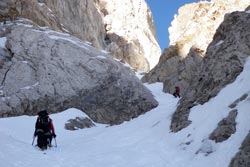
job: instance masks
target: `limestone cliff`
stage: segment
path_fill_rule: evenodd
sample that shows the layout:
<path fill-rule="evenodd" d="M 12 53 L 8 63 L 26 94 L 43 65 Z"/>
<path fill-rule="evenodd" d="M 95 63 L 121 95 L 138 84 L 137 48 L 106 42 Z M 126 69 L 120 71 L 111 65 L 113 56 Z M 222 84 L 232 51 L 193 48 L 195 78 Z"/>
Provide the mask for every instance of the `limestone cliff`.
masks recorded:
<path fill-rule="evenodd" d="M 148 71 L 156 65 L 160 56 L 160 49 L 157 42 L 155 34 L 155 30 L 151 13 L 145 1 L 143 0 L 136 0 L 132 1 L 128 0 L 118 0 L 114 1 L 96 0 L 92 1 L 86 0 L 77 0 L 73 1 L 69 0 L 2 0 L 0 3 L 0 21 L 14 20 L 20 18 L 26 18 L 31 20 L 41 26 L 46 26 L 54 30 L 68 33 L 90 43 L 97 48 L 110 51 L 114 57 L 124 60 L 134 68 L 139 70 Z"/>
<path fill-rule="evenodd" d="M 169 29 L 170 37 L 170 46 L 167 48 L 165 50 L 161 57 L 159 64 L 144 77 L 142 81 L 151 83 L 159 81 L 160 82 L 164 82 L 164 92 L 173 93 L 175 85 L 179 85 L 181 88 L 181 94 L 183 95 L 189 86 L 192 80 L 195 75 L 194 71 L 199 71 L 201 61 L 204 56 L 206 51 L 209 44 L 212 40 L 217 28 L 223 22 L 225 13 L 230 13 L 234 11 L 244 11 L 249 4 L 249 0 L 213 0 L 210 2 L 203 2 L 193 3 L 185 5 L 179 9 L 178 13 L 173 20 Z"/>
<path fill-rule="evenodd" d="M 250 0 L 215 0 L 210 2 L 202 2 L 190 4 L 180 8 L 178 16 L 176 16 L 169 29 L 170 33 L 170 46 L 166 49 L 161 57 L 158 65 L 145 76 L 142 80 L 150 83 L 157 82 L 164 82 L 164 91 L 172 93 L 174 86 L 178 85 L 182 88 L 181 97 L 176 110 L 172 116 L 172 120 L 170 128 L 173 132 L 177 132 L 181 130 L 185 133 L 188 128 L 192 128 L 190 114 L 194 106 L 198 108 L 210 100 L 218 102 L 218 107 L 225 105 L 214 98 L 222 89 L 235 80 L 242 71 L 245 61 L 250 57 L 250 11 L 248 5 L 250 5 Z M 239 111 L 236 108 L 237 104 L 245 101 L 248 106 L 247 97 L 249 97 L 249 91 L 245 90 L 244 94 L 229 106 L 230 110 L 228 115 L 218 122 L 217 127 L 213 130 L 209 136 L 209 140 L 217 142 L 223 142 L 227 140 L 232 136 L 238 135 L 239 129 L 235 128 L 239 125 L 237 115 Z M 230 167 L 245 167 L 250 165 L 249 152 L 249 133 L 248 133 L 235 157 L 231 160 Z M 194 129 L 195 133 L 198 133 L 198 129 Z M 188 135 L 193 136 L 190 132 Z M 201 119 L 201 124 L 204 122 Z M 220 113 L 222 111 L 215 111 Z"/>
<path fill-rule="evenodd" d="M 127 62 L 133 67 L 135 67 L 138 69 L 146 71 L 153 68 L 158 62 L 161 53 L 157 42 L 154 24 L 151 12 L 144 0 L 135 0 L 131 1 L 127 0 L 99 0 L 99 7 L 103 14 L 104 18 L 105 29 L 107 33 L 105 39 L 108 45 L 108 49 L 114 54 L 116 58 L 125 60 Z M 141 58 L 141 54 L 145 56 L 145 58 Z"/>
<path fill-rule="evenodd" d="M 95 47 L 99 48 L 103 48 L 104 44 L 103 39 L 105 35 L 104 26 L 102 22 L 102 18 L 95 5 L 94 1 L 82 0 L 71 1 L 69 0 L 2 0 L 0 3 L 0 21 L 13 21 L 19 18 L 24 18 L 29 19 L 36 23 L 40 26 L 44 27 L 48 27 L 54 30 L 61 32 L 65 32 L 75 36 L 85 41 L 91 42 Z"/>
<path fill-rule="evenodd" d="M 250 39 L 250 32 L 248 31 L 250 27 L 250 16 L 249 12 L 235 12 L 226 15 L 224 20 L 217 30 L 214 36 L 213 40 L 209 45 L 205 56 L 200 67 L 200 70 L 196 73 L 197 75 L 192 80 L 190 84 L 189 91 L 185 94 L 181 100 L 179 105 L 173 117 L 171 127 L 172 131 L 177 131 L 182 129 L 190 124 L 190 121 L 188 121 L 188 116 L 191 108 L 197 104 L 203 104 L 213 97 L 226 85 L 234 81 L 241 72 L 246 58 L 250 56 L 250 45 L 249 47 Z"/>
<path fill-rule="evenodd" d="M 180 56 L 186 57 L 191 47 L 195 47 L 201 50 L 206 51 L 208 44 L 211 42 L 216 30 L 223 20 L 226 13 L 230 13 L 234 11 L 244 11 L 249 4 L 249 0 L 213 0 L 210 2 L 206 2 L 193 3 L 185 5 L 178 10 L 178 14 L 172 22 L 169 31 L 170 36 L 169 37 L 170 41 L 170 45 L 176 45 L 180 46 L 179 51 L 180 49 Z"/>

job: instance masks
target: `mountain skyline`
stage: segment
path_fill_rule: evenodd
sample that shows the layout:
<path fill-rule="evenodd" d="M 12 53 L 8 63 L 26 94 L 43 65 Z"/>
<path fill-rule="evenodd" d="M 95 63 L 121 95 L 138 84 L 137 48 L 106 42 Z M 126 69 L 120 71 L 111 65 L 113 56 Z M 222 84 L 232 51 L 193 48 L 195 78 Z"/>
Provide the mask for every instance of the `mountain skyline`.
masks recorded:
<path fill-rule="evenodd" d="M 177 0 L 173 2 L 170 2 L 166 0 L 161 1 L 161 2 L 154 0 L 146 0 L 147 3 L 150 8 L 153 15 L 155 25 L 156 29 L 157 39 L 158 37 L 158 42 L 162 52 L 163 52 L 165 48 L 169 45 L 169 34 L 168 29 L 171 25 L 172 20 L 173 21 L 175 13 L 176 14 L 178 14 L 178 9 L 182 6 L 186 4 L 195 2 L 199 2 L 201 0 Z"/>

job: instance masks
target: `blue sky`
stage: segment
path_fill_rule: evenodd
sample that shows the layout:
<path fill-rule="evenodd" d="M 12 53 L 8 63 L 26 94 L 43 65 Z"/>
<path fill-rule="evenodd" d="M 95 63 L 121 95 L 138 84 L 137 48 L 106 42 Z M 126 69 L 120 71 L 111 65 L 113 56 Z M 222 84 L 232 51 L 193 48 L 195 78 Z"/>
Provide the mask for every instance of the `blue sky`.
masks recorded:
<path fill-rule="evenodd" d="M 159 45 L 160 45 L 162 52 L 169 44 L 169 37 L 168 28 L 169 28 L 174 17 L 174 14 L 177 14 L 178 12 L 179 7 L 183 6 L 185 4 L 193 2 L 198 2 L 201 0 L 146 0 L 146 1 L 150 8 L 153 14 L 154 19 L 155 23 L 156 31 Z"/>

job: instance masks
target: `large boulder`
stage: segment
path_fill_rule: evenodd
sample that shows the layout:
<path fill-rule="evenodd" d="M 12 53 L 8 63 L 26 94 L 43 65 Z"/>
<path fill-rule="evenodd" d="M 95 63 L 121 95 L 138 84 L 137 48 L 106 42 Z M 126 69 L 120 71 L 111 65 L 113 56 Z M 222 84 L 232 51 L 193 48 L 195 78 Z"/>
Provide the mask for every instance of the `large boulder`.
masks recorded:
<path fill-rule="evenodd" d="M 26 114 L 36 114 L 39 110 L 46 109 L 50 112 L 58 112 L 72 107 L 80 109 L 86 113 L 90 118 L 96 122 L 117 124 L 135 117 L 159 105 L 148 89 L 142 85 L 139 79 L 132 73 L 130 69 L 114 59 L 104 51 L 100 51 L 85 43 L 78 39 L 67 34 L 59 33 L 46 28 L 40 28 L 35 25 L 24 23 L 15 22 L 14 24 L 1 25 L 1 29 L 9 32 L 5 38 L 7 40 L 5 45 L 7 51 L 6 60 L 0 71 L 1 90 L 3 94 L 0 100 L 0 116 L 10 116 Z"/>
<path fill-rule="evenodd" d="M 90 128 L 96 125 L 88 118 L 87 117 L 83 118 L 85 117 L 77 117 L 74 119 L 69 119 L 67 123 L 66 123 L 64 127 L 66 128 L 64 129 L 71 130 L 76 130 L 86 128 Z"/>
<path fill-rule="evenodd" d="M 226 140 L 233 134 L 236 132 L 236 117 L 238 113 L 237 109 L 233 109 L 235 110 L 230 111 L 227 117 L 223 119 L 218 123 L 218 127 L 210 134 L 209 139 L 214 140 L 216 143 L 225 141 Z"/>

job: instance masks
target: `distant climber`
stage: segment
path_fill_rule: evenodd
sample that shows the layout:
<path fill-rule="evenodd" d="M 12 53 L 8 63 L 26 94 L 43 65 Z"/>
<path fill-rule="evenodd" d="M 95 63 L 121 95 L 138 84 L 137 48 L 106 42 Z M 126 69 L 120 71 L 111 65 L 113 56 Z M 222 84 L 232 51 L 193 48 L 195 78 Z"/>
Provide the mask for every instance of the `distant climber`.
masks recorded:
<path fill-rule="evenodd" d="M 173 94 L 175 97 L 179 97 L 180 99 L 180 87 L 178 86 L 175 87 L 175 92 Z"/>
<path fill-rule="evenodd" d="M 42 150 L 48 149 L 47 148 L 48 146 L 51 147 L 52 136 L 54 138 L 56 138 L 56 136 L 53 123 L 51 118 L 48 115 L 47 111 L 45 110 L 38 112 L 38 116 L 35 127 L 34 138 L 37 136 L 37 146 Z"/>

